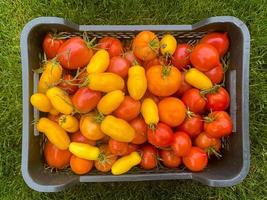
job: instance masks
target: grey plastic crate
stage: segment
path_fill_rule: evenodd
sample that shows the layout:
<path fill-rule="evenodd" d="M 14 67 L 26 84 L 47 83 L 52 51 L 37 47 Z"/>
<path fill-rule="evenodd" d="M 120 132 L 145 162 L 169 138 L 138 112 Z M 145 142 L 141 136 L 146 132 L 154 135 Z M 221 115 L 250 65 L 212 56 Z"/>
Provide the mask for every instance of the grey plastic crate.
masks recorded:
<path fill-rule="evenodd" d="M 78 25 L 70 22 L 62 18 L 52 17 L 41 17 L 33 20 L 26 24 L 21 34 L 21 47 L 23 94 L 23 122 L 22 155 L 22 174 L 25 181 L 29 187 L 37 191 L 44 192 L 54 192 L 62 190 L 72 185 L 82 182 L 102 182 L 125 181 L 171 180 L 178 179 L 190 179 L 198 181 L 206 185 L 217 187 L 223 187 L 235 185 L 243 180 L 249 171 L 250 156 L 249 147 L 249 110 L 248 106 L 249 96 L 249 61 L 250 37 L 248 29 L 244 23 L 235 17 L 226 16 L 208 18 L 192 25 L 109 25 L 105 26 L 99 25 Z M 71 173 L 62 172 L 52 173 L 44 169 L 41 147 L 43 137 L 36 132 L 32 123 L 39 113 L 31 106 L 29 99 L 35 90 L 37 85 L 38 77 L 32 70 L 38 67 L 40 61 L 38 54 L 42 51 L 41 47 L 42 41 L 46 33 L 50 31 L 88 32 L 90 36 L 95 36 L 99 38 L 106 36 L 113 36 L 122 39 L 132 39 L 134 35 L 143 30 L 150 30 L 155 32 L 160 36 L 166 32 L 171 33 L 180 41 L 196 41 L 208 32 L 217 31 L 227 31 L 231 40 L 229 67 L 226 84 L 231 96 L 231 100 L 230 113 L 234 122 L 234 132 L 229 139 L 229 145 L 227 149 L 223 151 L 223 158 L 219 160 L 210 161 L 207 168 L 203 172 L 195 173 L 180 169 L 175 170 L 163 169 L 148 171 L 144 171 L 139 169 L 133 170 L 126 174 L 119 176 L 115 176 L 108 174 L 99 173 L 95 171 L 86 175 L 82 176 L 75 175 Z"/>

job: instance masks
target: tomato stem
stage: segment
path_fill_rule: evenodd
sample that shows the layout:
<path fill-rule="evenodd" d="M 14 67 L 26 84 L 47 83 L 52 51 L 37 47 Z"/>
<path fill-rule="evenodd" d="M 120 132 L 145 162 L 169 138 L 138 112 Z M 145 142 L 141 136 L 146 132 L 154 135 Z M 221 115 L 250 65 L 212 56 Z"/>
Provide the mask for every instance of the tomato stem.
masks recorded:
<path fill-rule="evenodd" d="M 94 117 L 94 121 L 99 124 L 103 121 L 105 117 L 103 113 L 102 113 L 97 110 L 96 111 L 95 110 L 96 114 Z"/>
<path fill-rule="evenodd" d="M 167 75 L 168 77 L 171 71 L 172 66 L 167 65 L 163 65 L 161 74 L 163 79 L 166 79 L 167 77 Z"/>

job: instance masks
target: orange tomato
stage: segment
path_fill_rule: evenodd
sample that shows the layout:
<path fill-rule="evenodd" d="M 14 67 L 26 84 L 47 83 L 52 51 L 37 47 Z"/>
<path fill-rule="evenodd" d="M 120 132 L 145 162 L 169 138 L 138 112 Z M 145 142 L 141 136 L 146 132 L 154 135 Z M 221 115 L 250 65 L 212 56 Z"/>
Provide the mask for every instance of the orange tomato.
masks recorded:
<path fill-rule="evenodd" d="M 186 116 L 186 108 L 183 102 L 177 98 L 173 97 L 168 97 L 161 100 L 158 105 L 160 121 L 165 123 L 170 126 L 173 127 L 180 125 L 184 120 Z"/>
<path fill-rule="evenodd" d="M 122 156 L 127 154 L 128 150 L 128 143 L 124 142 L 120 142 L 116 140 L 112 139 L 110 139 L 108 144 L 110 152 L 115 155 Z"/>
<path fill-rule="evenodd" d="M 72 155 L 70 161 L 70 166 L 72 171 L 77 174 L 80 175 L 88 173 L 93 167 L 93 164 L 94 162 L 90 160 L 86 160 L 81 158 L 79 158 L 74 155 Z"/>
<path fill-rule="evenodd" d="M 134 144 L 142 144 L 146 142 L 147 138 L 147 133 L 146 135 L 147 130 L 147 126 L 143 118 L 139 117 L 137 118 L 136 118 L 130 122 L 130 124 L 135 130 L 135 136 L 133 140 L 131 142 Z"/>
<path fill-rule="evenodd" d="M 111 153 L 108 147 L 108 145 L 104 144 L 99 147 L 100 151 L 100 154 L 98 158 L 95 162 L 95 168 L 100 171 L 102 172 L 106 172 L 110 171 L 110 170 L 112 166 L 115 162 L 117 160 L 117 156 Z"/>
<path fill-rule="evenodd" d="M 181 83 L 181 72 L 176 68 L 172 66 L 167 66 L 158 65 L 151 67 L 147 70 L 146 75 L 147 76 L 148 88 L 151 93 L 158 96 L 169 96 L 177 92 L 180 87 Z"/>
<path fill-rule="evenodd" d="M 156 58 L 157 55 L 159 51 L 159 40 L 158 38 L 153 32 L 149 31 L 143 31 L 136 35 L 136 36 L 133 41 L 133 52 L 136 57 L 144 61 L 152 60 L 152 59 Z"/>
<path fill-rule="evenodd" d="M 96 145 L 96 141 L 90 140 L 83 136 L 80 131 L 78 131 L 76 132 L 71 134 L 70 136 L 71 142 L 76 142 L 88 144 L 94 146 Z"/>

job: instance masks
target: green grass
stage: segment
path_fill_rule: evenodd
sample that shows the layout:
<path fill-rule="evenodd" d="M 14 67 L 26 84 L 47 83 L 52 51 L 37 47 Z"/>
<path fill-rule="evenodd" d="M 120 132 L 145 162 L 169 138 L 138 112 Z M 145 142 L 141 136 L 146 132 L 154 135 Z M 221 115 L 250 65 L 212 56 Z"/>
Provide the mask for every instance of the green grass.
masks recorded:
<path fill-rule="evenodd" d="M 202 199 L 266 199 L 267 195 L 266 189 L 267 167 L 267 127 L 266 123 L 267 111 L 267 33 L 267 0 L 239 0 L 227 1 L 195 0 L 186 1 L 170 0 L 166 1 L 162 0 L 122 0 L 118 1 L 114 0 L 71 1 L 55 0 L 23 0 L 0 0 L 0 105 L 1 109 L 0 116 L 0 199 L 84 199 Z M 172 181 L 129 183 L 103 183 L 81 184 L 63 192 L 46 194 L 36 192 L 28 188 L 22 178 L 20 169 L 21 161 L 22 97 L 20 52 L 19 45 L 19 35 L 25 23 L 38 16 L 57 16 L 66 18 L 79 24 L 192 24 L 208 16 L 231 15 L 238 17 L 248 25 L 251 35 L 250 89 L 250 130 L 251 152 L 251 166 L 249 174 L 242 184 L 227 188 L 211 188 L 192 181 Z"/>

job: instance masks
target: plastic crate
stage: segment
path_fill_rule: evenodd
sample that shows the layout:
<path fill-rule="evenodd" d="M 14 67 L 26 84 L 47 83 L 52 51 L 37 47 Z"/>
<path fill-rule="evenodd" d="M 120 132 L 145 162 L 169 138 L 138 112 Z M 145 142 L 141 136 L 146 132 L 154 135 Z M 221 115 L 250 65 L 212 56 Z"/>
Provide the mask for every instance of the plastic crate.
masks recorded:
<path fill-rule="evenodd" d="M 23 94 L 23 122 L 22 155 L 22 174 L 25 181 L 29 187 L 37 191 L 44 192 L 54 192 L 62 190 L 72 185 L 82 182 L 99 182 L 165 180 L 184 179 L 190 179 L 198 181 L 206 185 L 217 187 L 222 187 L 235 185 L 243 180 L 249 171 L 250 156 L 249 149 L 249 110 L 248 106 L 249 96 L 249 61 L 250 37 L 248 29 L 244 23 L 235 17 L 225 16 L 208 18 L 192 25 L 96 25 L 78 25 L 70 22 L 62 18 L 52 17 L 41 17 L 33 20 L 26 24 L 21 34 L 21 47 Z M 44 168 L 42 152 L 42 147 L 43 136 L 36 131 L 32 122 L 39 118 L 39 112 L 31 106 L 29 99 L 36 89 L 39 76 L 32 71 L 39 66 L 39 55 L 42 51 L 42 41 L 46 33 L 50 31 L 88 32 L 89 36 L 95 36 L 99 38 L 106 36 L 113 36 L 122 39 L 131 39 L 139 32 L 145 30 L 150 30 L 157 33 L 159 37 L 168 32 L 174 35 L 178 41 L 189 42 L 195 42 L 208 32 L 219 31 L 224 31 L 228 32 L 231 44 L 230 48 L 229 67 L 226 76 L 226 85 L 231 97 L 230 113 L 234 123 L 234 132 L 228 140 L 229 143 L 228 148 L 223 150 L 223 156 L 221 159 L 209 162 L 208 167 L 202 172 L 195 173 L 182 169 L 171 170 L 166 168 L 162 168 L 150 171 L 146 171 L 139 169 L 135 169 L 126 174 L 118 176 L 107 174 L 99 173 L 95 171 L 86 175 L 80 176 L 65 172 L 60 172 L 52 173 Z"/>

